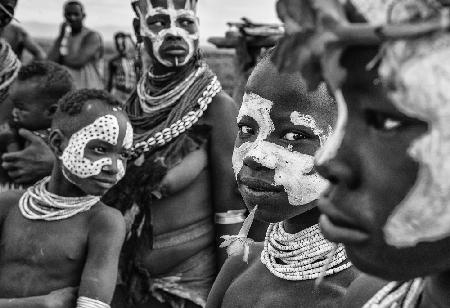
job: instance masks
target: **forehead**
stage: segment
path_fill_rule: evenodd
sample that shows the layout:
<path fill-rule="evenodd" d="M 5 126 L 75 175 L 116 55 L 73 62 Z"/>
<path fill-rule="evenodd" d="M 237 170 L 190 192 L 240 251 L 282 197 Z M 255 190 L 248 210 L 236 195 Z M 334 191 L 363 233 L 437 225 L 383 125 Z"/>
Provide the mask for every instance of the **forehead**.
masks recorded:
<path fill-rule="evenodd" d="M 72 4 L 68 4 L 65 8 L 65 13 L 82 13 L 83 9 L 82 8 L 79 4 L 73 3 Z"/>
<path fill-rule="evenodd" d="M 80 124 L 79 129 L 81 129 L 90 125 L 96 121 L 99 118 L 103 117 L 107 115 L 112 115 L 116 118 L 119 125 L 119 130 L 126 129 L 126 123 L 128 123 L 128 119 L 123 111 L 119 109 L 110 107 L 101 101 L 97 100 L 88 100 L 84 105 L 82 111 L 77 118 Z M 106 127 L 109 122 L 105 122 Z"/>
<path fill-rule="evenodd" d="M 185 10 L 194 10 L 196 0 L 138 0 L 138 4 L 142 12 L 148 12 L 152 10 L 160 10 L 162 14 L 164 9 Z"/>
<path fill-rule="evenodd" d="M 312 92 L 308 92 L 303 79 L 300 74 L 296 73 L 290 74 L 284 73 L 280 74 L 276 68 L 270 62 L 263 62 L 258 65 L 248 81 L 246 88 L 246 93 L 253 93 L 265 99 L 270 100 L 273 104 L 271 115 L 273 119 L 289 117 L 292 112 L 296 111 L 302 114 L 311 115 L 321 122 L 326 122 L 327 125 L 333 125 L 333 115 L 336 111 L 332 98 L 327 93 L 326 88 L 323 84 L 317 91 Z M 249 103 L 257 103 L 259 100 L 253 100 Z M 331 115 L 330 118 L 327 114 Z"/>

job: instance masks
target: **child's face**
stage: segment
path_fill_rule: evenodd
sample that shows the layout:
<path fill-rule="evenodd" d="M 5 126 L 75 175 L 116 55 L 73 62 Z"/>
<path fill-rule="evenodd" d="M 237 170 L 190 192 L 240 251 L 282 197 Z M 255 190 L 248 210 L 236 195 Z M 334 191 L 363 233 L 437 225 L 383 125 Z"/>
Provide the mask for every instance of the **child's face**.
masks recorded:
<path fill-rule="evenodd" d="M 450 237 L 424 242 L 414 245 L 399 247 L 387 243 L 385 229 L 388 220 L 394 216 L 398 207 L 414 189 L 419 177 L 419 165 L 411 156 L 409 151 L 413 143 L 427 134 L 428 126 L 425 122 L 403 114 L 388 98 L 385 91 L 379 83 L 376 74 L 358 71 L 359 80 L 351 80 L 342 88 L 347 105 L 340 108 L 339 116 L 341 120 L 348 116 L 343 132 L 343 139 L 333 155 L 324 160 L 318 155 L 318 171 L 332 183 L 319 202 L 319 207 L 322 211 L 321 226 L 324 234 L 328 239 L 345 244 L 349 258 L 360 269 L 371 274 L 391 280 L 404 280 L 450 269 Z M 425 212 L 430 203 L 425 202 L 421 205 Z M 414 223 L 415 218 L 411 215 L 409 223 Z M 327 144 L 322 151 L 327 152 Z M 330 144 L 335 135 L 329 138 Z"/>
<path fill-rule="evenodd" d="M 67 144 L 60 159 L 62 160 L 64 174 L 69 181 L 76 185 L 87 194 L 92 195 L 102 195 L 119 181 L 125 174 L 126 164 L 129 150 L 131 149 L 133 138 L 133 133 L 131 125 L 123 112 L 118 110 L 105 112 L 100 110 L 104 107 L 88 103 L 84 108 L 91 113 L 95 113 L 96 117 L 91 119 L 90 123 L 73 134 L 66 142 Z"/>
<path fill-rule="evenodd" d="M 51 111 L 46 107 L 47 103 L 40 98 L 41 94 L 35 87 L 35 82 L 27 81 L 16 81 L 12 86 L 10 90 L 10 98 L 13 104 L 13 112 L 12 110 L 13 120 L 17 126 L 23 128 L 30 130 L 40 130 L 50 128 L 51 124 Z"/>
<path fill-rule="evenodd" d="M 292 93 L 300 89 L 294 90 L 285 85 L 284 81 L 259 72 L 248 85 L 238 117 L 239 132 L 236 140 L 233 158 L 233 166 L 240 191 L 248 208 L 252 209 L 257 205 L 256 217 L 267 222 L 277 222 L 285 220 L 306 212 L 315 206 L 314 202 L 326 185 L 326 181 L 318 175 L 314 168 L 314 155 L 331 130 L 331 124 L 325 123 L 314 105 L 314 99 L 308 98 L 302 93 Z M 268 84 L 267 80 L 271 80 L 272 85 Z"/>

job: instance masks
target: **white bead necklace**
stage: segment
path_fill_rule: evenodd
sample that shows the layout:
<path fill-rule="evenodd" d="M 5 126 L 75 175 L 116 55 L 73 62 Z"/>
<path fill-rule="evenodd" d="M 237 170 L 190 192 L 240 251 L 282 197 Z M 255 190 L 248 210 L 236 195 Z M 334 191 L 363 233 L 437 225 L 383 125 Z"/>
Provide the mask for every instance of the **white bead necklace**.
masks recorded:
<path fill-rule="evenodd" d="M 100 197 L 96 196 L 70 197 L 62 197 L 49 192 L 46 188 L 46 186 L 50 180 L 50 177 L 46 177 L 34 185 L 28 188 L 26 192 L 22 196 L 19 201 L 19 209 L 24 217 L 31 220 L 42 220 L 51 221 L 67 219 L 79 213 L 87 211 L 100 201 Z"/>
<path fill-rule="evenodd" d="M 423 291 L 424 283 L 424 278 L 417 278 L 415 279 L 404 283 L 398 282 L 391 282 L 384 287 L 373 296 L 362 308 L 411 308 L 415 307 L 418 303 L 419 298 Z"/>
<path fill-rule="evenodd" d="M 286 280 L 296 281 L 316 279 L 321 275 L 323 267 L 327 265 L 327 257 L 334 248 L 333 244 L 325 239 L 321 233 L 317 224 L 301 231 L 295 234 L 289 234 L 284 230 L 282 222 L 274 224 L 270 224 L 266 233 L 264 244 L 264 248 L 261 254 L 261 261 L 273 275 Z M 325 272 L 325 276 L 331 275 L 342 271 L 350 267 L 351 263 L 347 260 L 345 250 L 343 245 L 339 245 L 337 251 L 333 256 Z"/>

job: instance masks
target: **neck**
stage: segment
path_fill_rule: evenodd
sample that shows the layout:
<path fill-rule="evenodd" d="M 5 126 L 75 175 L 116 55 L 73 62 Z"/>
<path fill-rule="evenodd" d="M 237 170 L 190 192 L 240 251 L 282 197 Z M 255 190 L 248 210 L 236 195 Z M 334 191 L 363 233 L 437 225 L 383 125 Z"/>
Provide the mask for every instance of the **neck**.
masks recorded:
<path fill-rule="evenodd" d="M 283 225 L 286 232 L 292 234 L 297 233 L 318 223 L 319 218 L 320 214 L 319 210 L 315 204 L 316 201 L 312 201 L 314 202 L 314 207 L 308 211 L 289 219 L 285 221 Z M 304 206 L 310 206 L 309 205 Z"/>
<path fill-rule="evenodd" d="M 82 31 L 83 27 L 84 26 L 82 26 L 78 28 L 72 27 L 71 30 L 72 35 L 74 35 L 78 34 Z"/>
<path fill-rule="evenodd" d="M 66 179 L 62 172 L 62 167 L 59 163 L 55 163 L 47 189 L 50 192 L 59 196 L 64 197 L 80 197 L 87 195 L 79 188 Z"/>
<path fill-rule="evenodd" d="M 433 276 L 427 277 L 425 281 L 425 285 L 424 290 L 419 308 L 439 308 L 450 307 L 450 271 L 449 271 Z"/>

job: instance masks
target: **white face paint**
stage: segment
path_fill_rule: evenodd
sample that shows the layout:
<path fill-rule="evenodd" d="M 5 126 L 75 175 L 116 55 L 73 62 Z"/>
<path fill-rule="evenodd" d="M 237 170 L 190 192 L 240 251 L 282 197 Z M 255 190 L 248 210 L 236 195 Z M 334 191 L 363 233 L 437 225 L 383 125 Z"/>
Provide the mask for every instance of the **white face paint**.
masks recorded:
<path fill-rule="evenodd" d="M 179 21 L 181 17 L 189 20 L 194 23 L 194 28 L 198 29 L 198 20 L 195 10 L 195 5 L 190 0 L 186 0 L 186 5 L 184 9 L 175 9 L 174 0 L 167 0 L 168 8 L 158 7 L 154 8 L 150 0 L 147 0 L 147 12 L 142 12 L 138 5 L 137 11 L 140 22 L 140 26 L 142 35 L 149 38 L 152 43 L 153 54 L 158 61 L 165 66 L 169 67 L 178 66 L 182 66 L 188 63 L 194 55 L 196 48 L 196 44 L 199 39 L 199 33 L 197 29 L 195 32 L 190 32 L 179 26 Z M 174 62 L 163 58 L 160 53 L 160 48 L 164 42 L 168 35 L 180 37 L 188 44 L 188 50 L 187 54 L 182 62 L 179 62 L 176 56 Z M 152 31 L 147 23 L 147 19 L 156 15 L 166 15 L 170 21 L 170 26 L 159 31 L 158 32 Z"/>
<path fill-rule="evenodd" d="M 398 247 L 413 246 L 422 241 L 436 241 L 450 236 L 450 183 L 448 179 L 450 175 L 450 128 L 449 124 L 450 106 L 450 62 L 448 56 L 450 52 L 450 35 L 439 34 L 438 36 L 432 36 L 409 42 L 398 42 L 389 46 L 380 70 L 380 75 L 385 79 L 394 77 L 396 84 L 396 90 L 389 93 L 390 98 L 398 109 L 407 115 L 426 121 L 430 127 L 427 134 L 411 143 L 408 154 L 421 165 L 414 186 L 388 219 L 384 229 L 385 236 L 388 243 Z M 395 70 L 391 64 L 396 63 Z"/>
<path fill-rule="evenodd" d="M 96 119 L 93 123 L 81 129 L 72 135 L 67 146 L 64 150 L 61 159 L 64 167 L 72 174 L 80 178 L 86 178 L 100 174 L 103 168 L 113 164 L 112 159 L 107 157 L 100 159 L 96 161 L 92 161 L 84 156 L 84 152 L 88 143 L 93 140 L 100 140 L 108 143 L 114 146 L 117 145 L 119 134 L 119 124 L 117 118 L 113 115 L 109 114 Z M 127 122 L 127 129 L 123 143 L 125 148 L 131 148 L 133 137 L 133 132 L 130 124 Z M 119 158 L 117 162 L 118 169 L 117 180 L 119 180 L 125 175 L 125 167 Z"/>
<path fill-rule="evenodd" d="M 316 172 L 312 173 L 314 166 L 314 160 L 313 156 L 294 151 L 291 149 L 266 141 L 267 137 L 275 130 L 274 124 L 270 116 L 270 112 L 274 103 L 269 100 L 265 99 L 254 93 L 244 94 L 243 103 L 239 113 L 238 122 L 245 116 L 249 117 L 255 120 L 259 127 L 258 134 L 256 140 L 252 142 L 246 142 L 242 144 L 234 150 L 232 162 L 234 171 L 236 176 L 240 171 L 246 158 L 250 157 L 263 166 L 267 168 L 275 171 L 274 181 L 273 184 L 277 186 L 282 185 L 287 193 L 290 204 L 296 206 L 307 204 L 317 199 L 327 184 L 326 180 L 319 176 Z M 298 113 L 292 112 L 291 119 L 297 120 Z"/>

